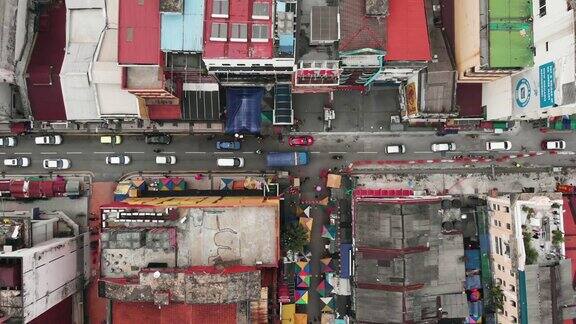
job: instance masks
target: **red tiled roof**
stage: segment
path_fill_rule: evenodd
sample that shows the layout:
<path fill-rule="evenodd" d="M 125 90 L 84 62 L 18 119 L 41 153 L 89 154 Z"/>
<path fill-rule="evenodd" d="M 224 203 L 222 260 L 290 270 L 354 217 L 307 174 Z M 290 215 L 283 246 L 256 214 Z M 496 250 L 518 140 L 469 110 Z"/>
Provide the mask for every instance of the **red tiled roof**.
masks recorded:
<path fill-rule="evenodd" d="M 119 64 L 143 64 L 158 65 L 160 61 L 160 0 L 120 0 L 119 16 L 118 55 Z"/>
<path fill-rule="evenodd" d="M 389 61 L 428 61 L 431 57 L 426 15 L 424 4 L 424 0 L 391 0 L 389 3 L 389 9 L 387 39 L 387 54 L 385 59 Z"/>
<path fill-rule="evenodd" d="M 221 58 L 244 59 L 264 59 L 273 57 L 272 28 L 272 20 L 252 20 L 251 16 L 252 12 L 253 0 L 229 0 L 229 18 L 212 18 L 212 12 L 213 0 L 207 0 L 205 8 L 204 35 L 204 42 L 203 57 L 210 59 Z M 210 38 L 213 22 L 228 23 L 228 41 L 211 41 Z M 247 42 L 230 42 L 232 23 L 240 23 L 247 24 Z M 265 25 L 268 27 L 270 37 L 268 42 L 251 42 L 252 24 Z M 258 2 L 265 2 L 269 3 L 269 7 L 272 8 L 272 0 L 258 0 Z M 270 17 L 272 16 L 270 11 Z"/>
<path fill-rule="evenodd" d="M 119 302 L 115 301 L 112 310 L 112 319 L 115 324 L 150 323 L 161 324 L 170 324 L 174 323 L 185 324 L 195 324 L 199 323 L 214 324 L 233 324 L 237 323 L 236 313 L 237 313 L 236 304 L 209 304 L 203 305 L 173 304 L 159 308 L 151 303 L 139 303 Z"/>
<path fill-rule="evenodd" d="M 40 16 L 40 25 L 28 67 L 27 71 L 28 75 L 27 80 L 28 95 L 30 102 L 33 117 L 37 120 L 43 121 L 66 120 L 66 116 L 59 76 L 60 71 L 64 57 L 66 15 L 66 8 L 63 1 L 55 5 L 44 14 Z"/>
<path fill-rule="evenodd" d="M 341 38 L 339 48 L 340 51 L 346 51 L 367 48 L 382 50 L 386 50 L 386 32 L 387 26 L 386 18 L 380 19 L 365 15 L 365 0 L 340 0 Z"/>
<path fill-rule="evenodd" d="M 148 111 L 150 120 L 174 120 L 181 119 L 181 110 L 180 105 L 148 105 Z"/>

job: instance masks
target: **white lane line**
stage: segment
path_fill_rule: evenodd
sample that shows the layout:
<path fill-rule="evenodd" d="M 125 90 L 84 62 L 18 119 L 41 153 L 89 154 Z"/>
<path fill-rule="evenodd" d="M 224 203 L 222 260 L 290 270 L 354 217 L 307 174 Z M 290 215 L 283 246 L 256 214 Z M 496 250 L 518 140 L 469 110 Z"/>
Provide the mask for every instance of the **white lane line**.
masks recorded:
<path fill-rule="evenodd" d="M 357 154 L 376 154 L 379 152 L 357 152 Z"/>
<path fill-rule="evenodd" d="M 13 154 L 20 155 L 30 155 L 33 153 L 29 152 L 16 152 Z"/>
<path fill-rule="evenodd" d="M 185 152 L 185 154 L 204 154 L 207 152 L 192 151 L 189 151 Z"/>
<path fill-rule="evenodd" d="M 348 152 L 328 152 L 328 154 L 345 154 Z"/>
<path fill-rule="evenodd" d="M 254 154 L 254 152 L 241 152 L 244 154 Z"/>
<path fill-rule="evenodd" d="M 316 151 L 313 151 L 309 153 L 313 154 L 319 154 L 322 152 Z"/>
<path fill-rule="evenodd" d="M 92 152 L 95 154 L 113 154 L 116 152 Z"/>
<path fill-rule="evenodd" d="M 213 154 L 232 154 L 235 152 L 225 152 L 215 151 L 217 152 L 213 152 Z"/>
<path fill-rule="evenodd" d="M 42 152 L 39 154 L 48 155 L 54 155 L 59 153 L 56 152 Z"/>
<path fill-rule="evenodd" d="M 82 154 L 82 152 L 66 152 L 66 154 L 71 154 L 69 155 L 76 154 Z"/>
<path fill-rule="evenodd" d="M 127 151 L 127 152 L 124 153 L 128 154 L 144 154 L 144 152 L 132 152 Z"/>
<path fill-rule="evenodd" d="M 162 152 L 165 154 L 174 154 L 177 152 Z"/>
<path fill-rule="evenodd" d="M 3 152 L 0 152 L 0 155 L 5 155 L 7 153 Z"/>
<path fill-rule="evenodd" d="M 417 154 L 426 154 L 433 153 L 435 152 L 427 151 L 416 151 L 412 153 Z"/>

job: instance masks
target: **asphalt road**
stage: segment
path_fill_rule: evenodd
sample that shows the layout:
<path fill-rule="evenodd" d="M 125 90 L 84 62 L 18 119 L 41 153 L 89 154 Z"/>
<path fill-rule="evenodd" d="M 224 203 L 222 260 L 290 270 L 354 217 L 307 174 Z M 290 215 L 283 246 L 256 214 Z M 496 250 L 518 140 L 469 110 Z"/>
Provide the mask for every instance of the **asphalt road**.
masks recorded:
<path fill-rule="evenodd" d="M 136 171 L 217 171 L 216 158 L 237 156 L 245 159 L 244 171 L 257 172 L 265 169 L 265 155 L 254 154 L 256 150 L 271 151 L 296 150 L 287 145 L 287 136 L 281 144 L 277 138 L 266 138 L 261 143 L 251 136 L 243 140 L 241 151 L 227 152 L 216 150 L 215 144 L 217 139 L 226 139 L 225 135 L 211 140 L 204 135 L 188 136 L 174 136 L 171 145 L 149 145 L 144 142 L 144 137 L 135 135 L 124 136 L 121 145 L 110 145 L 100 144 L 98 136 L 76 135 L 66 135 L 61 145 L 34 145 L 32 134 L 17 138 L 19 142 L 16 147 L 0 149 L 0 159 L 18 156 L 28 156 L 31 160 L 31 166 L 27 168 L 16 168 L 0 166 L 0 171 L 11 174 L 43 173 L 42 160 L 48 158 L 66 158 L 71 160 L 72 166 L 69 171 L 75 172 L 86 171 L 92 172 L 97 180 L 114 180 L 126 173 Z M 464 135 L 452 135 L 440 137 L 427 133 L 394 134 L 386 133 L 377 134 L 331 133 L 315 134 L 315 145 L 295 149 L 309 151 L 311 155 L 310 165 L 291 169 L 296 176 L 317 176 L 321 168 L 340 167 L 357 160 L 416 159 L 430 159 L 464 154 L 485 155 L 490 154 L 496 156 L 500 154 L 518 153 L 523 145 L 528 151 L 541 151 L 540 142 L 544 139 L 564 139 L 568 143 L 564 154 L 552 156 L 547 154 L 530 160 L 532 165 L 574 165 L 576 142 L 572 133 L 543 134 L 537 130 L 527 127 L 514 131 L 498 135 L 484 134 L 476 138 Z M 512 150 L 504 152 L 487 152 L 484 143 L 489 140 L 510 140 L 513 144 Z M 131 156 L 132 162 L 125 166 L 111 166 L 105 164 L 105 157 L 111 154 L 125 154 Z M 455 142 L 458 150 L 446 154 L 430 152 L 430 144 L 439 142 Z M 161 154 L 176 155 L 177 161 L 176 165 L 156 165 L 154 149 L 162 149 Z M 388 155 L 383 151 L 388 144 L 405 144 L 407 152 L 401 155 Z M 343 155 L 343 160 L 331 159 L 335 155 Z M 427 164 L 427 168 L 438 167 Z"/>

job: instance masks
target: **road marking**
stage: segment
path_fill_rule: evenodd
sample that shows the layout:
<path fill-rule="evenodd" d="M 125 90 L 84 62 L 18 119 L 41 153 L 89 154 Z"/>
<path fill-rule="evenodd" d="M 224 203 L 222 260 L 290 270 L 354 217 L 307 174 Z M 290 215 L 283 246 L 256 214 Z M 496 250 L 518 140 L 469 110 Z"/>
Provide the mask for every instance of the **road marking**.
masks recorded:
<path fill-rule="evenodd" d="M 357 152 L 357 154 L 376 154 L 379 152 Z"/>
<path fill-rule="evenodd" d="M 213 152 L 213 154 L 232 154 L 235 152 L 225 152 L 215 151 L 217 152 Z"/>
<path fill-rule="evenodd" d="M 82 154 L 82 152 L 66 152 L 66 154 Z"/>
<path fill-rule="evenodd" d="M 188 151 L 190 152 L 185 152 L 185 154 L 204 154 L 207 152 L 192 151 Z"/>
<path fill-rule="evenodd" d="M 30 155 L 33 153 L 27 152 L 16 152 L 13 154 L 20 155 Z"/>
<path fill-rule="evenodd" d="M 7 153 L 3 152 L 0 152 L 0 155 L 5 155 Z"/>
<path fill-rule="evenodd" d="M 59 153 L 56 152 L 42 152 L 39 154 L 48 155 L 54 155 Z"/>
<path fill-rule="evenodd" d="M 144 152 L 124 152 L 127 154 L 144 154 Z"/>
<path fill-rule="evenodd" d="M 95 154 L 113 154 L 116 152 L 92 152 Z"/>
<path fill-rule="evenodd" d="M 162 152 L 165 154 L 174 154 L 177 152 Z"/>
<path fill-rule="evenodd" d="M 412 153 L 419 154 L 426 154 L 433 153 L 435 152 L 427 151 L 416 151 Z"/>
<path fill-rule="evenodd" d="M 328 154 L 345 154 L 348 152 L 328 152 Z"/>
<path fill-rule="evenodd" d="M 309 153 L 313 154 L 319 154 L 322 152 L 316 151 L 313 151 Z"/>
<path fill-rule="evenodd" d="M 241 152 L 244 154 L 254 154 L 254 152 Z"/>

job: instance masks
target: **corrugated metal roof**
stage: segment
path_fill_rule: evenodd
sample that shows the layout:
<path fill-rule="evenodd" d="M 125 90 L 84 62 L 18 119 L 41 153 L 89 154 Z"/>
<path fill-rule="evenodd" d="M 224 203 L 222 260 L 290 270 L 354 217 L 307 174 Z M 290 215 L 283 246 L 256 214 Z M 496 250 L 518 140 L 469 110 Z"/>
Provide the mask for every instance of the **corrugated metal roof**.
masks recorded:
<path fill-rule="evenodd" d="M 202 52 L 203 43 L 204 4 L 204 0 L 185 0 L 184 5 L 184 10 L 183 14 L 167 13 L 162 13 L 161 38 L 161 50 L 167 51 Z"/>
<path fill-rule="evenodd" d="M 118 50 L 118 56 L 119 64 L 127 65 L 134 64 L 143 64 L 158 65 L 160 61 L 160 0 L 120 0 L 119 21 Z"/>
<path fill-rule="evenodd" d="M 389 4 L 389 9 L 387 37 L 387 54 L 385 59 L 389 61 L 427 61 L 431 59 L 430 46 L 425 9 L 423 0 L 391 0 Z"/>

